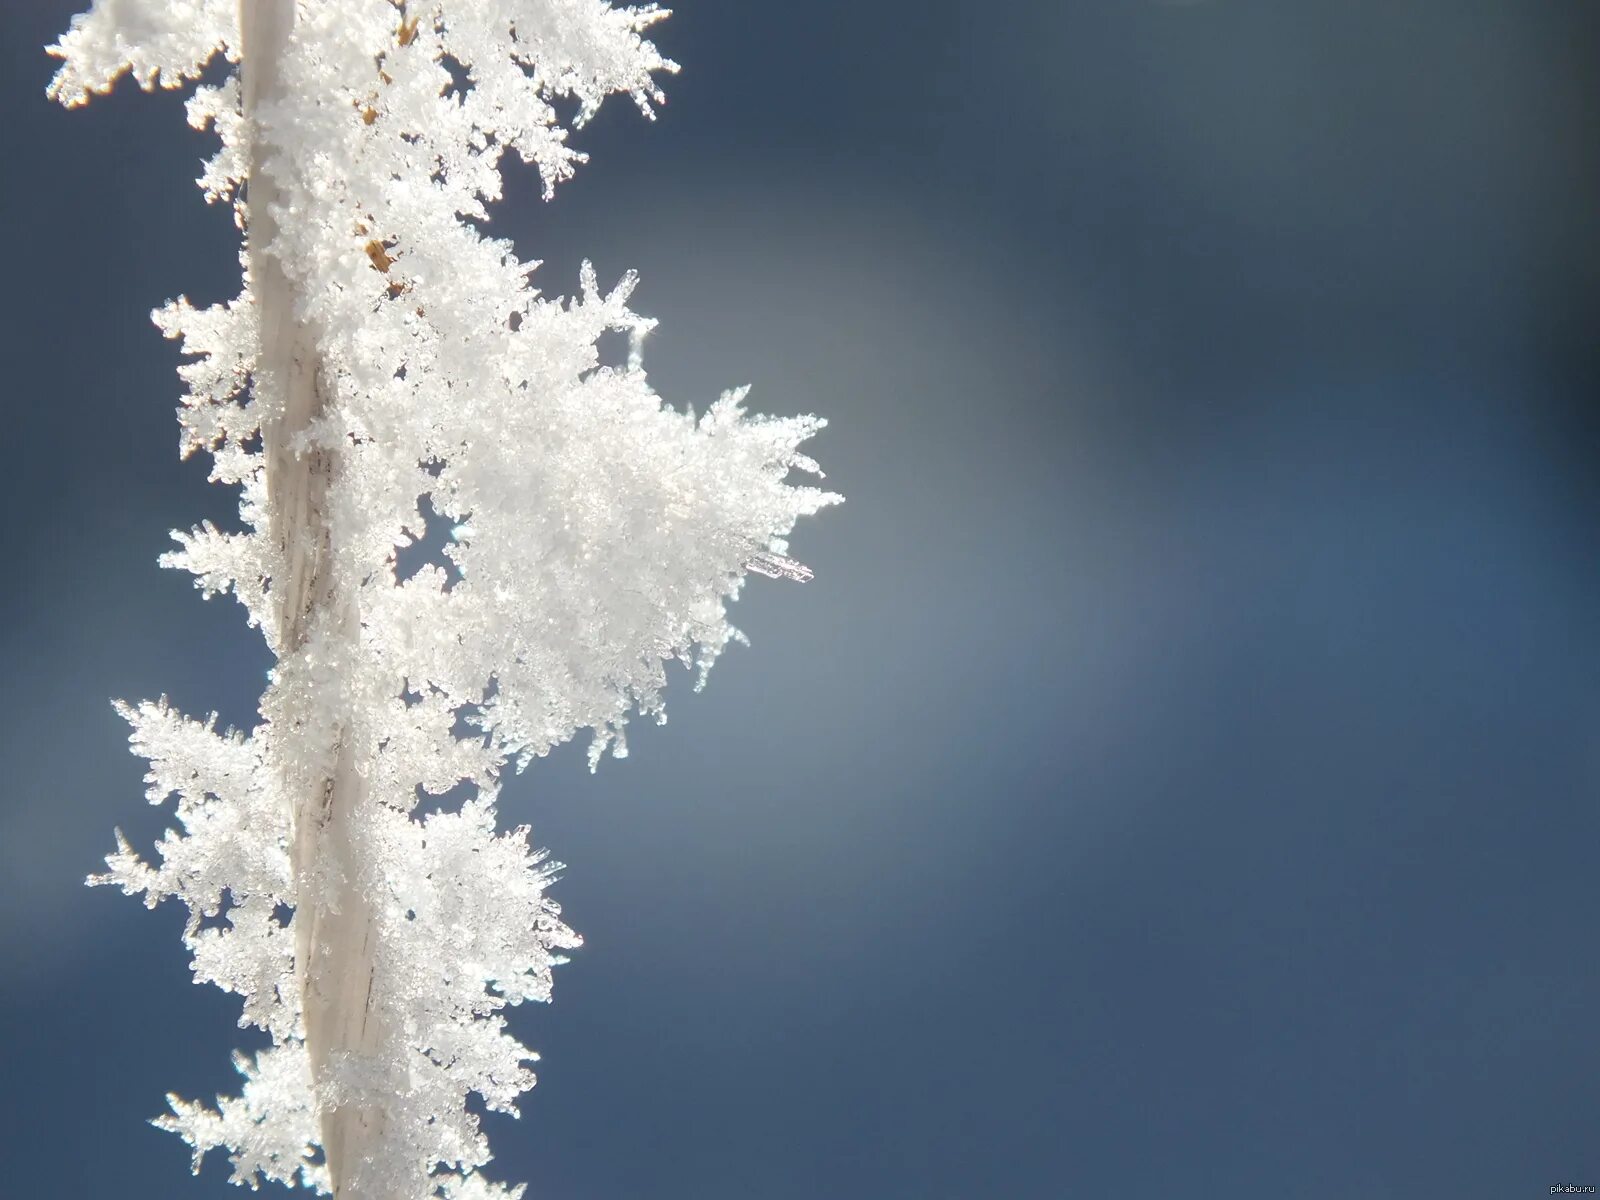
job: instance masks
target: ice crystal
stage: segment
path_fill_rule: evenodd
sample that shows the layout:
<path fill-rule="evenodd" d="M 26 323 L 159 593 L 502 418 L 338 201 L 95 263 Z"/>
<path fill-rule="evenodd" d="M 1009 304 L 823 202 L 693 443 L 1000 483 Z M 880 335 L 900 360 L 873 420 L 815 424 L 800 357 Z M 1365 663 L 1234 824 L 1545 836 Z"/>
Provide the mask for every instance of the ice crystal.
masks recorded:
<path fill-rule="evenodd" d="M 278 658 L 249 734 L 182 717 L 164 702 L 123 707 L 156 804 L 176 797 L 176 824 L 146 861 L 121 838 L 99 882 L 186 905 L 194 976 L 243 997 L 242 1023 L 268 1031 L 271 1048 L 236 1059 L 244 1087 L 214 1107 L 175 1098 L 163 1123 L 202 1155 L 224 1148 L 238 1183 L 273 1180 L 356 1197 L 516 1197 L 476 1173 L 490 1155 L 467 1100 L 512 1113 L 536 1057 L 505 1030 L 504 1006 L 550 997 L 551 969 L 578 940 L 545 892 L 559 867 L 529 845 L 527 829 L 496 829 L 499 777 L 587 729 L 593 765 L 608 746 L 620 756 L 629 713 L 660 715 L 667 660 L 708 668 L 736 632 L 725 617 L 747 571 L 794 581 L 811 578 L 784 543 L 796 519 L 838 499 L 787 475 L 817 468 L 797 447 L 824 422 L 747 416 L 743 390 L 727 393 L 698 418 L 662 404 L 640 364 L 639 340 L 652 324 L 627 308 L 633 275 L 605 289 L 586 263 L 572 299 L 546 298 L 530 283 L 534 265 L 475 227 L 499 196 L 505 151 L 536 167 L 548 195 L 581 162 L 553 105 L 575 100 L 579 125 L 612 93 L 628 93 L 647 115 L 662 98 L 656 79 L 676 69 L 642 34 L 666 12 L 586 0 L 99 0 L 50 51 L 63 60 L 49 93 L 71 107 L 130 72 L 143 87 L 183 85 L 219 55 L 242 69 L 193 91 L 188 119 L 221 140 L 198 182 L 209 201 L 233 204 L 247 236 L 244 289 L 236 300 L 200 309 L 179 297 L 154 318 L 184 349 L 181 453 L 209 452 L 215 481 L 241 487 L 242 533 L 204 525 L 180 534 L 163 564 L 189 570 L 205 594 L 232 593 Z M 398 552 L 425 536 L 428 515 L 452 529 L 445 559 L 402 576 Z M 596 341 L 610 331 L 630 337 L 627 367 L 601 366 Z M 456 812 L 423 803 L 457 789 L 471 794 Z"/>

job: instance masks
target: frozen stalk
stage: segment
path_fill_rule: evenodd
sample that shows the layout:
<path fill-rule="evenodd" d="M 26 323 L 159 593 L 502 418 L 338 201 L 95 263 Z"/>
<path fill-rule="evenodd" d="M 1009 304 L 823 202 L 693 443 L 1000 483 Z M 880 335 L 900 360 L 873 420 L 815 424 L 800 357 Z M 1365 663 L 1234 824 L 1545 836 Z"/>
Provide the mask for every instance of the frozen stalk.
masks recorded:
<path fill-rule="evenodd" d="M 581 125 L 609 93 L 628 92 L 647 114 L 661 98 L 654 77 L 675 69 L 641 34 L 665 12 L 582 0 L 99 0 L 50 51 L 62 60 L 50 94 L 74 106 L 130 71 L 142 86 L 184 86 L 220 53 L 239 74 L 195 87 L 188 116 L 222 141 L 199 181 L 209 200 L 233 203 L 246 236 L 244 289 L 236 300 L 199 309 L 181 298 L 156 312 L 157 325 L 184 344 L 181 452 L 210 452 L 214 480 L 241 488 L 242 533 L 191 529 L 162 562 L 191 571 L 204 594 L 233 593 L 278 658 L 253 731 L 220 731 L 161 702 L 122 706 L 155 803 L 176 799 L 175 822 L 148 861 L 121 838 L 98 882 L 186 905 L 194 975 L 242 997 L 242 1022 L 271 1034 L 268 1050 L 238 1059 L 242 1090 L 214 1106 L 175 1098 L 161 1123 L 190 1142 L 195 1160 L 224 1149 L 236 1182 L 300 1184 L 350 1200 L 488 1200 L 520 1194 L 480 1175 L 490 1151 L 467 1099 L 513 1114 L 536 1056 L 506 1031 L 504 1007 L 550 997 L 551 969 L 578 940 L 546 893 L 559 867 L 529 847 L 527 829 L 497 830 L 495 803 L 502 773 L 589 729 L 591 766 L 607 747 L 620 756 L 631 712 L 661 716 L 666 659 L 708 668 L 735 633 L 725 615 L 747 572 L 805 581 L 784 540 L 797 519 L 839 499 L 786 478 L 817 468 L 798 448 L 823 422 L 747 416 L 743 390 L 726 393 L 699 416 L 663 405 L 642 368 L 640 339 L 652 323 L 627 309 L 632 275 L 605 293 L 587 263 L 571 300 L 543 298 L 511 246 L 476 231 L 500 191 L 500 155 L 513 148 L 553 190 L 579 163 L 551 101 L 575 98 Z M 398 551 L 421 537 L 430 509 L 454 531 L 443 563 L 399 574 Z M 610 330 L 630 337 L 626 368 L 600 366 L 595 343 Z M 459 790 L 469 797 L 451 812 L 437 798 Z"/>
<path fill-rule="evenodd" d="M 330 388 L 312 327 L 298 315 L 293 286 L 275 253 L 276 208 L 284 199 L 274 177 L 271 114 L 284 89 L 280 67 L 294 28 L 296 0 L 240 0 L 240 73 L 248 158 L 245 209 L 247 268 L 258 312 L 260 347 L 255 376 L 255 401 L 264 408 L 261 429 L 270 542 L 282 573 L 273 577 L 278 653 L 292 665 L 277 686 L 295 685 L 295 659 L 305 654 L 312 629 L 320 627 L 326 639 L 350 643 L 358 630 L 357 598 L 342 594 L 331 561 L 329 485 L 339 466 L 339 446 L 300 445 L 326 410 Z M 382 1059 L 396 1040 L 382 1008 L 371 1004 L 379 935 L 371 906 L 373 881 L 360 857 L 354 825 L 366 797 L 348 722 L 335 713 L 333 723 L 319 726 L 298 722 L 282 750 L 323 770 L 307 772 L 291 761 L 281 765 L 291 781 L 291 870 L 297 904 L 293 924 L 305 1046 L 319 1121 L 320 1139 L 334 1196 L 356 1198 L 352 1177 L 355 1165 L 372 1158 L 380 1143 L 386 1116 L 384 1102 L 329 1104 L 338 1064 Z"/>

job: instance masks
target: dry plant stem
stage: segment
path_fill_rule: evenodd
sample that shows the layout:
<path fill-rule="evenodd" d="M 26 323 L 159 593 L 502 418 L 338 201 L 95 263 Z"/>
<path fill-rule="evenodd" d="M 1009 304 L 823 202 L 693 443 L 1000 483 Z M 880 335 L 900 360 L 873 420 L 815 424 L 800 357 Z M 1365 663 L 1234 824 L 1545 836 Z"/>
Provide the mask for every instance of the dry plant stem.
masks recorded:
<path fill-rule="evenodd" d="M 255 120 L 281 86 L 279 67 L 295 22 L 295 0 L 240 0 L 244 108 L 253 123 L 248 178 L 248 262 L 260 315 L 261 349 L 254 386 L 273 399 L 262 431 L 266 479 L 281 574 L 273 580 L 279 661 L 284 664 L 303 654 L 314 629 L 344 637 L 358 636 L 357 613 L 336 585 L 327 495 L 340 465 L 336 452 L 318 446 L 297 454 L 293 440 L 320 416 L 328 399 L 314 332 L 296 316 L 294 288 L 273 250 L 278 189 L 272 173 L 271 123 Z M 365 785 L 344 729 L 291 731 L 307 753 L 284 756 L 280 765 L 297 776 L 292 859 L 298 905 L 294 916 L 296 968 L 303 997 L 304 1032 L 318 1098 L 322 1143 L 338 1200 L 382 1200 L 359 1189 L 358 1169 L 382 1137 L 383 1111 L 331 1105 L 326 1090 L 338 1058 L 349 1055 L 371 1060 L 385 1052 L 385 1032 L 372 1017 L 371 987 L 379 945 L 354 826 L 365 798 Z M 310 762 L 330 763 L 318 779 L 295 769 Z"/>

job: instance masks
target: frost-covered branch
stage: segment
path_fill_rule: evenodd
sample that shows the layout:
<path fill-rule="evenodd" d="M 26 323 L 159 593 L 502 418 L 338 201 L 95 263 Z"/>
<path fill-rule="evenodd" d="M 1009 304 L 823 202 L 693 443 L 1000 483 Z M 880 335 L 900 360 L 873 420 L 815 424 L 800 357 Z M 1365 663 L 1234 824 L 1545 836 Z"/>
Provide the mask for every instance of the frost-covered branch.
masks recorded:
<path fill-rule="evenodd" d="M 676 69 L 642 35 L 665 12 L 576 0 L 99 0 L 50 51 L 63 60 L 50 94 L 74 106 L 129 72 L 145 87 L 197 80 L 219 54 L 239 70 L 193 90 L 188 116 L 222 142 L 199 181 L 209 200 L 232 203 L 246 236 L 242 295 L 206 309 L 178 299 L 155 314 L 162 331 L 184 343 L 181 452 L 209 451 L 215 480 L 240 486 L 243 533 L 198 526 L 162 562 L 190 570 L 205 593 L 233 592 L 278 658 L 254 731 L 220 733 L 159 703 L 123 707 L 156 804 L 177 796 L 177 822 L 147 862 L 122 840 L 99 881 L 186 904 L 195 975 L 243 997 L 243 1021 L 271 1034 L 271 1048 L 239 1061 L 243 1091 L 214 1108 L 174 1098 L 165 1124 L 203 1154 L 224 1147 L 239 1182 L 296 1182 L 350 1199 L 515 1195 L 476 1174 L 490 1156 L 467 1097 L 512 1113 L 535 1056 L 505 1031 L 503 1007 L 550 997 L 551 969 L 578 940 L 545 893 L 558 867 L 528 845 L 527 830 L 496 831 L 499 776 L 589 729 L 592 766 L 608 746 L 620 757 L 631 711 L 660 716 L 666 660 L 708 668 L 735 633 L 725 615 L 747 571 L 794 581 L 811 577 L 784 542 L 795 521 L 838 498 L 786 478 L 817 467 L 797 447 L 823 422 L 746 416 L 742 390 L 725 394 L 700 417 L 663 406 L 635 354 L 624 369 L 601 365 L 595 344 L 609 330 L 639 338 L 652 324 L 627 309 L 633 276 L 604 291 L 587 264 L 573 299 L 545 299 L 509 243 L 483 237 L 472 224 L 500 194 L 500 159 L 508 148 L 538 169 L 548 194 L 580 163 L 552 103 L 574 98 L 581 125 L 609 93 L 626 92 L 649 115 L 660 75 Z M 397 553 L 424 535 L 427 511 L 452 526 L 445 559 L 402 574 Z M 470 796 L 455 812 L 439 803 L 446 793 Z"/>

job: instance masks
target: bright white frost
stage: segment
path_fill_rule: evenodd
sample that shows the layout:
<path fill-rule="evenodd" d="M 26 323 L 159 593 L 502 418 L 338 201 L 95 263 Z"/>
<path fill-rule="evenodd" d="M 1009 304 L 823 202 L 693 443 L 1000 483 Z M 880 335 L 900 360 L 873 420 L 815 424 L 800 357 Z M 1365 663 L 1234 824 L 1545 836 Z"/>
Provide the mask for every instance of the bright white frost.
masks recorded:
<path fill-rule="evenodd" d="M 360 1181 L 380 1194 L 474 1198 L 514 1195 L 474 1174 L 489 1154 L 466 1097 L 512 1112 L 534 1056 L 504 1031 L 503 1005 L 549 998 L 551 966 L 578 941 L 544 893 L 556 867 L 528 848 L 527 831 L 495 832 L 496 781 L 508 757 L 521 766 L 582 730 L 592 730 L 591 765 L 607 747 L 624 754 L 623 725 L 634 708 L 659 718 L 667 659 L 707 668 L 735 633 L 725 615 L 747 569 L 778 578 L 808 579 L 783 542 L 795 521 L 838 498 L 785 480 L 791 469 L 817 470 L 796 447 L 823 422 L 746 416 L 742 391 L 727 393 L 700 416 L 664 407 L 639 364 L 638 340 L 652 324 L 625 307 L 634 277 L 604 290 L 586 265 L 574 299 L 546 300 L 528 282 L 535 265 L 470 225 L 500 193 L 500 155 L 509 148 L 538 169 L 548 194 L 580 162 L 551 103 L 576 100 L 580 125 L 610 92 L 629 92 L 645 113 L 661 98 L 653 77 L 676 68 L 639 35 L 665 12 L 588 0 L 302 0 L 282 69 L 283 94 L 257 113 L 279 194 L 274 248 L 315 342 L 331 402 L 294 449 L 338 456 L 328 496 L 332 583 L 359 621 L 314 623 L 302 646 L 283 645 L 272 585 L 287 569 L 275 542 L 259 434 L 277 393 L 257 375 L 260 333 L 249 279 L 238 300 L 198 310 L 181 298 L 155 315 L 186 352 L 181 452 L 210 451 L 215 481 L 241 485 L 244 533 L 195 528 L 163 562 L 190 570 L 207 594 L 232 591 L 280 657 L 253 733 L 222 733 L 155 703 L 125 709 L 157 804 L 176 794 L 178 822 L 148 865 L 123 842 L 98 881 L 187 904 L 195 975 L 244 998 L 243 1022 L 271 1033 L 272 1048 L 239 1062 L 244 1090 L 215 1110 L 176 1099 L 165 1123 L 203 1153 L 227 1147 L 238 1182 L 270 1179 L 328 1189 L 317 1115 L 342 1105 L 383 1105 L 383 1144 Z M 177 86 L 240 47 L 236 0 L 99 0 L 50 51 L 64 60 L 50 94 L 73 106 L 130 70 L 143 86 Z M 293 917 L 314 901 L 299 890 L 337 884 L 376 898 L 370 1006 L 399 1037 L 384 1056 L 335 1061 L 320 1079 L 307 1056 Z M 303 796 L 343 753 L 366 784 L 351 836 L 365 865 L 360 880 L 297 880 L 289 861 Z M 223 143 L 199 180 L 209 199 L 238 201 L 253 136 L 232 77 L 195 89 L 188 115 Z M 424 535 L 424 501 L 454 531 L 447 560 L 398 577 L 396 553 Z M 596 341 L 610 330 L 635 339 L 627 367 L 601 366 Z M 454 813 L 428 801 L 455 788 L 472 797 Z"/>

